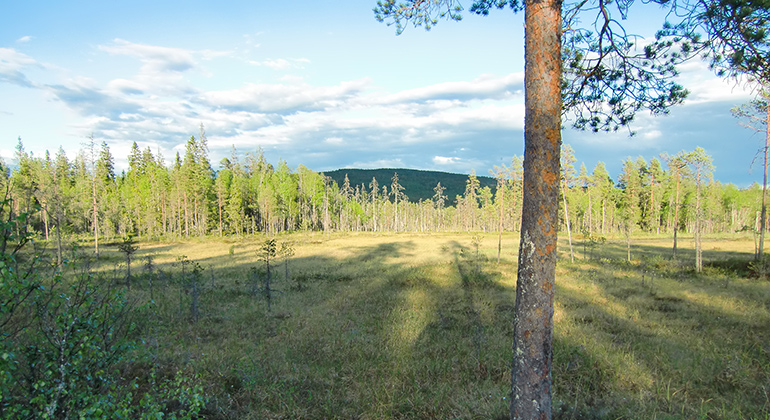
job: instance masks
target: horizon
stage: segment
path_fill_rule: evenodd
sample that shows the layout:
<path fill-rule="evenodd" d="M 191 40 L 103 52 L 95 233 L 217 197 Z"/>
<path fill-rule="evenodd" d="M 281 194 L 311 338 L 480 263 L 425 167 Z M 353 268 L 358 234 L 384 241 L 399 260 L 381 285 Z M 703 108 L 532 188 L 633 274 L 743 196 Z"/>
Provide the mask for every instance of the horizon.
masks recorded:
<path fill-rule="evenodd" d="M 218 163 L 233 147 L 249 152 L 261 147 L 269 161 L 285 160 L 292 169 L 301 164 L 320 172 L 346 167 L 366 169 L 389 167 L 463 173 L 486 173 L 496 165 L 508 165 L 514 155 L 523 155 L 523 16 L 497 10 L 484 18 L 466 13 L 462 22 L 442 21 L 430 32 L 410 27 L 397 37 L 394 28 L 375 21 L 370 3 L 325 1 L 261 4 L 239 1 L 191 4 L 176 0 L 160 3 L 143 0 L 126 5 L 78 0 L 73 2 L 11 3 L 0 20 L 0 95 L 7 99 L 0 106 L 0 157 L 10 162 L 17 137 L 21 137 L 27 150 L 39 155 L 62 146 L 72 160 L 89 134 L 110 144 L 117 169 L 125 169 L 131 142 L 171 159 L 203 122 L 208 136 L 211 162 Z M 593 133 L 565 128 L 562 137 L 589 170 L 602 160 L 611 174 L 618 174 L 625 158 L 643 156 L 647 161 L 665 151 L 671 154 L 701 146 L 714 158 L 715 178 L 745 188 L 762 178 L 748 170 L 760 141 L 731 116 L 730 109 L 753 98 L 751 85 L 717 78 L 705 62 L 693 59 L 681 66 L 678 81 L 692 93 L 686 101 L 661 117 L 639 112 L 629 129 L 636 132 Z M 630 32 L 650 39 L 662 23 L 661 9 L 635 6 L 623 24 Z"/>

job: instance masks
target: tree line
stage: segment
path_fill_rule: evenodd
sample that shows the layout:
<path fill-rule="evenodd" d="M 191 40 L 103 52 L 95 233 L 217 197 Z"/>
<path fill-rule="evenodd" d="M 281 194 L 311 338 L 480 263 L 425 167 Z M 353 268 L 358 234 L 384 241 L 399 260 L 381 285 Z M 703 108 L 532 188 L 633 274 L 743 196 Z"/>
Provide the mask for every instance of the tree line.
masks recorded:
<path fill-rule="evenodd" d="M 212 169 L 204 130 L 187 141 L 183 155 L 177 153 L 169 166 L 163 156 L 133 144 L 128 159 L 128 169 L 116 175 L 113 156 L 106 141 L 97 146 L 93 139 L 71 161 L 61 147 L 53 157 L 48 151 L 40 157 L 26 151 L 20 138 L 16 150 L 17 165 L 12 171 L 1 161 L 0 184 L 8 197 L 9 211 L 17 215 L 40 208 L 31 227 L 43 237 L 60 245 L 64 237 L 90 235 L 98 252 L 99 241 L 132 235 L 147 238 L 271 234 L 289 231 L 519 231 L 521 222 L 522 158 L 515 155 L 509 167 L 495 168 L 496 187 L 481 187 L 477 175 L 469 174 L 463 194 L 448 198 L 440 182 L 433 187 L 433 198 L 411 201 L 396 172 L 388 179 L 352 185 L 346 177 L 341 186 L 328 177 L 301 165 L 293 171 L 283 159 L 275 166 L 267 162 L 262 151 L 240 154 L 235 150 L 220 162 L 220 170 Z M 577 160 L 570 145 L 564 145 L 561 158 L 560 230 L 585 236 L 630 235 L 636 232 L 659 234 L 759 231 L 761 188 L 757 185 L 744 189 L 712 179 L 711 158 L 702 149 L 659 157 L 627 159 L 615 181 L 601 161 L 589 172 L 584 163 L 576 168 Z"/>

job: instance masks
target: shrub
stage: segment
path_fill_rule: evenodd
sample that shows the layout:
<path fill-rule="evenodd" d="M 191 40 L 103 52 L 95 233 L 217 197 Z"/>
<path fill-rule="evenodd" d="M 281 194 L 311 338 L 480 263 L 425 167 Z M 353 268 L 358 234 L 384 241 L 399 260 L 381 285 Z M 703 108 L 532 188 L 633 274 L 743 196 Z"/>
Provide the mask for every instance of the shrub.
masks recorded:
<path fill-rule="evenodd" d="M 29 215 L 21 215 L 12 220 L 0 221 L 1 242 L 12 247 L 0 249 L 0 418 L 8 419 L 131 418 L 165 418 L 188 419 L 198 415 L 203 406 L 202 392 L 196 378 L 181 374 L 156 382 L 152 376 L 123 379 L 119 369 L 137 362 L 142 357 L 134 338 L 137 331 L 133 320 L 134 308 L 123 292 L 104 285 L 109 283 L 95 277 L 86 269 L 66 265 L 59 269 L 45 263 L 38 253 L 23 254 L 23 249 L 30 239 L 23 229 L 14 229 L 11 224 L 26 223 Z M 142 384 L 143 392 L 137 392 Z"/>

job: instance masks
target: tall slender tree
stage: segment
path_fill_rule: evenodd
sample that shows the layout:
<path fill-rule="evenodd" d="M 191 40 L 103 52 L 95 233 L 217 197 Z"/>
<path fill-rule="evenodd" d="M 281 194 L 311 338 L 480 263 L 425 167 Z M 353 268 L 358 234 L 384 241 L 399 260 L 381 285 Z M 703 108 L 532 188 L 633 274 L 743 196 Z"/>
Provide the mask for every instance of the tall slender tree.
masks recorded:
<path fill-rule="evenodd" d="M 575 172 L 574 163 L 576 160 L 573 149 L 567 144 L 562 145 L 560 166 L 561 170 L 561 185 L 564 208 L 564 214 L 567 231 L 571 262 L 574 262 L 574 255 L 572 243 L 572 239 L 569 212 L 569 208 L 567 202 L 567 189 L 573 186 L 575 179 Z"/>
<path fill-rule="evenodd" d="M 504 196 L 506 189 L 507 180 L 510 170 L 503 165 L 501 167 L 493 166 L 495 167 L 489 172 L 496 178 L 497 186 L 497 195 L 496 204 L 499 208 L 498 239 L 498 246 L 497 263 L 499 266 L 501 255 L 502 241 L 502 237 L 504 221 L 504 216 L 503 218 L 505 202 Z"/>
<path fill-rule="evenodd" d="M 764 134 L 764 147 L 759 149 L 758 154 L 763 155 L 763 174 L 762 195 L 760 221 L 760 237 L 755 259 L 760 259 L 764 254 L 764 247 L 767 215 L 767 199 L 768 151 L 770 148 L 770 100 L 770 93 L 764 86 L 753 101 L 731 110 L 734 117 L 738 118 L 741 125 Z"/>
<path fill-rule="evenodd" d="M 598 161 L 591 174 L 592 182 L 596 187 L 598 195 L 601 201 L 601 217 L 600 231 L 603 236 L 607 232 L 606 227 L 606 216 L 608 204 L 611 200 L 613 183 L 606 169 L 604 162 Z"/>
<path fill-rule="evenodd" d="M 696 251 L 696 271 L 700 273 L 703 267 L 702 250 L 702 240 L 701 242 L 703 219 L 702 212 L 701 197 L 704 181 L 710 179 L 714 168 L 712 162 L 712 158 L 708 156 L 703 148 L 697 147 L 695 150 L 687 155 L 687 162 L 691 169 L 695 177 L 696 187 L 695 198 L 696 204 L 694 226 L 694 235 Z"/>
<path fill-rule="evenodd" d="M 585 194 L 587 199 L 587 208 L 585 209 L 583 225 L 584 226 L 583 230 L 588 232 L 590 236 L 593 232 L 593 222 L 592 218 L 593 214 L 592 203 L 592 191 L 593 183 L 592 178 L 588 175 L 585 163 L 581 162 L 578 178 L 578 183 Z"/>
<path fill-rule="evenodd" d="M 371 198 L 371 216 L 373 227 L 372 226 L 373 231 L 377 231 L 377 201 L 379 190 L 379 185 L 375 177 L 373 177 L 369 185 L 371 192 L 370 194 Z"/>
<path fill-rule="evenodd" d="M 647 222 L 649 230 L 659 234 L 660 232 L 660 221 L 661 217 L 660 212 L 660 200 L 659 196 L 660 186 L 663 180 L 664 174 L 661 163 L 658 159 L 653 157 L 650 162 L 647 172 L 649 179 L 648 185 L 649 191 L 649 206 Z"/>
<path fill-rule="evenodd" d="M 675 191 L 673 208 L 674 206 L 673 235 L 673 246 L 672 251 L 674 260 L 677 258 L 677 235 L 679 228 L 680 221 L 679 218 L 680 196 L 680 190 L 682 178 L 687 172 L 687 155 L 683 150 L 674 156 L 662 155 L 662 157 L 667 163 L 670 175 L 673 179 Z"/>
<path fill-rule="evenodd" d="M 404 192 L 404 187 L 399 183 L 399 179 L 398 175 L 395 171 L 391 181 L 391 186 L 390 193 L 393 197 L 394 203 L 394 230 L 399 231 L 399 199 L 403 202 L 405 198 Z"/>
<path fill-rule="evenodd" d="M 437 222 L 436 229 L 439 231 L 443 229 L 444 209 L 445 203 L 447 196 L 443 194 L 446 188 L 442 186 L 439 181 L 436 186 L 433 190 L 434 191 L 433 202 L 437 212 Z"/>

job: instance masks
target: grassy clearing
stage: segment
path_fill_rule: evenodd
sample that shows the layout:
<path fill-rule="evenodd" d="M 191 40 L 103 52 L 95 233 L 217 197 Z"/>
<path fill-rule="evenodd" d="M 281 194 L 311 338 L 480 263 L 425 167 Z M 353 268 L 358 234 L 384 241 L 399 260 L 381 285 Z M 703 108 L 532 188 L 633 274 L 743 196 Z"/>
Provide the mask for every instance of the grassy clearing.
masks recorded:
<path fill-rule="evenodd" d="M 504 236 L 502 262 L 497 266 L 497 235 L 445 234 L 349 234 L 345 235 L 299 234 L 277 237 L 277 242 L 292 241 L 295 252 L 289 264 L 291 279 L 284 279 L 284 265 L 275 266 L 274 288 L 278 289 L 270 314 L 264 299 L 252 292 L 253 267 L 258 266 L 256 252 L 264 238 L 214 239 L 165 244 L 145 243 L 134 256 L 132 293 L 140 303 L 150 301 L 149 272 L 142 265 L 153 256 L 153 303 L 146 306 L 145 341 L 160 365 L 195 369 L 203 379 L 208 398 L 207 419 L 318 418 L 421 418 L 498 419 L 507 418 L 513 310 L 518 235 Z M 558 264 L 554 341 L 554 417 L 561 419 L 769 419 L 770 413 L 770 283 L 745 277 L 729 267 L 746 267 L 754 248 L 752 238 L 712 238 L 705 245 L 706 272 L 693 273 L 691 243 L 680 241 L 680 261 L 670 260 L 670 240 L 647 236 L 633 241 L 632 262 L 626 262 L 626 245 L 622 239 L 601 244 L 585 255 L 578 239 L 575 264 L 563 257 Z M 200 264 L 200 320 L 190 322 L 191 291 L 180 283 L 181 255 Z M 108 248 L 97 269 L 118 277 L 124 260 L 116 248 Z"/>

